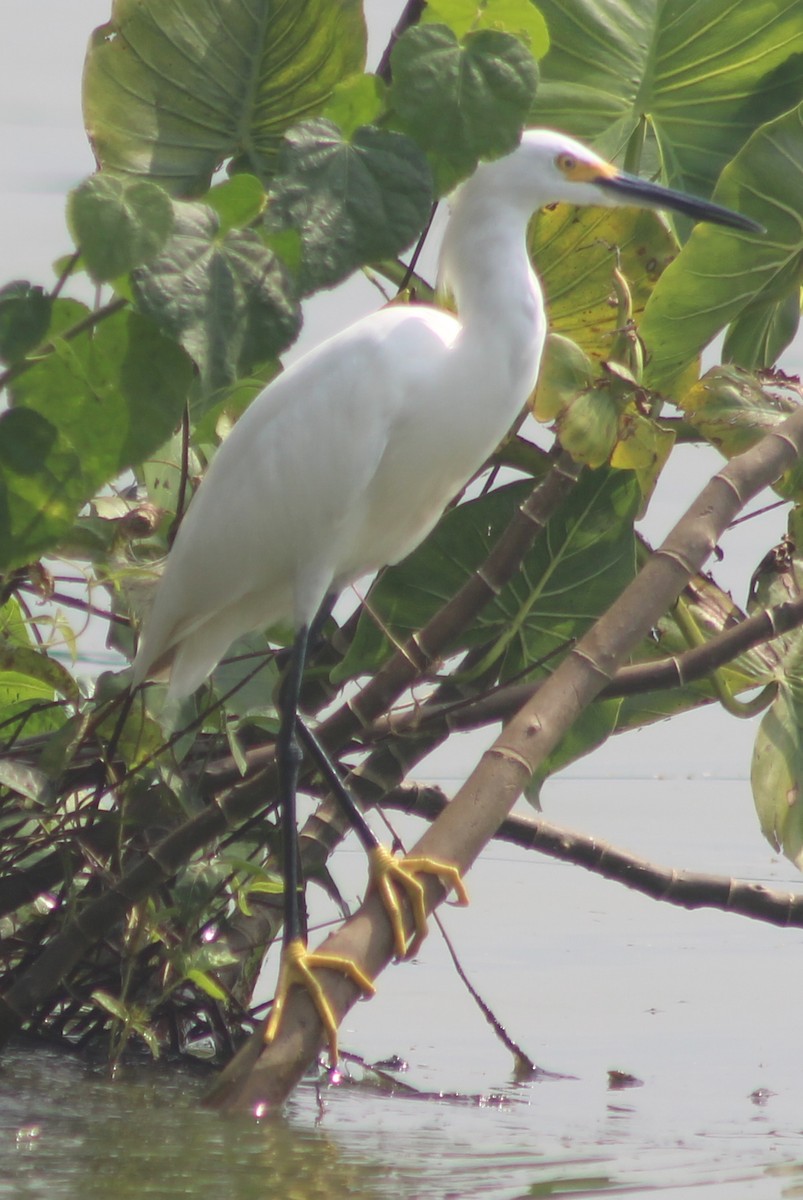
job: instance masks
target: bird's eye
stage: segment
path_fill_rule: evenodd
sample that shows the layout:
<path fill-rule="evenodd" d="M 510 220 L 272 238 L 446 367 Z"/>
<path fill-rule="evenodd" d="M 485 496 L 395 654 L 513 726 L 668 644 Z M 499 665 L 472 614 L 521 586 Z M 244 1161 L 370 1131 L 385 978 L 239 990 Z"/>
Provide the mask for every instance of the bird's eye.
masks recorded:
<path fill-rule="evenodd" d="M 561 172 L 567 175 L 571 175 L 577 169 L 577 161 L 575 157 L 568 153 L 560 153 L 556 159 L 556 163 Z"/>

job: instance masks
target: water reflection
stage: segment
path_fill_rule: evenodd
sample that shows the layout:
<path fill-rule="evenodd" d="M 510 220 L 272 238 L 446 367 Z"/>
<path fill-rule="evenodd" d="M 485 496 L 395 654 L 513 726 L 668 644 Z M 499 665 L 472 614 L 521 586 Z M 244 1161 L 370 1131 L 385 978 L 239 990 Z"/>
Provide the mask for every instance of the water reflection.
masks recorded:
<path fill-rule="evenodd" d="M 343 1146 L 327 1129 L 293 1121 L 292 1112 L 258 1123 L 246 1118 L 224 1118 L 197 1107 L 206 1082 L 201 1077 L 151 1066 L 124 1070 L 113 1084 L 101 1070 L 86 1069 L 77 1059 L 54 1052 L 24 1047 L 9 1052 L 0 1082 L 0 1177 L 0 1195 L 98 1200 L 150 1197 L 225 1196 L 246 1200 L 268 1197 L 302 1197 L 306 1200 L 337 1196 L 368 1200 L 388 1194 L 375 1188 L 377 1169 L 371 1159 Z"/>

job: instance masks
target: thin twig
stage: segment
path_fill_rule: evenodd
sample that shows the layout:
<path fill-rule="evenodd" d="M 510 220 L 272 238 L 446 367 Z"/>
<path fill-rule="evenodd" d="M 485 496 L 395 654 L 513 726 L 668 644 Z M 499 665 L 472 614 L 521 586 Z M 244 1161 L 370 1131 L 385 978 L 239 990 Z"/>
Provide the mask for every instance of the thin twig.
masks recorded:
<path fill-rule="evenodd" d="M 83 319 L 59 335 L 59 341 L 70 341 L 93 328 L 128 305 L 126 298 L 117 298 L 104 307 L 92 311 Z M 45 356 L 54 353 L 56 348 L 55 343 L 49 342 L 38 348 L 34 354 L 10 366 L 0 376 L 0 391 L 22 373 L 32 367 Z"/>

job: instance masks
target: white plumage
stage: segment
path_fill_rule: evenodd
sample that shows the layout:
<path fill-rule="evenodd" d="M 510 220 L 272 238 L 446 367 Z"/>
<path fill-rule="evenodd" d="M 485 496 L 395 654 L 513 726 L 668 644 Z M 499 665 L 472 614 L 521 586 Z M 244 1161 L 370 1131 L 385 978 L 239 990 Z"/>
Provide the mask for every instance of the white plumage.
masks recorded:
<path fill-rule="evenodd" d="M 263 390 L 218 451 L 175 540 L 134 662 L 134 685 L 170 663 L 172 696 L 188 695 L 200 685 L 238 635 L 290 618 L 298 628 L 311 622 L 325 597 L 370 571 L 403 558 L 426 536 L 452 497 L 492 453 L 522 409 L 535 384 L 546 331 L 542 294 L 526 254 L 526 227 L 534 208 L 557 199 L 604 206 L 630 202 L 669 207 L 747 228 L 748 222 L 702 201 L 694 201 L 619 172 L 590 151 L 561 134 L 542 130 L 525 132 L 519 147 L 503 159 L 481 165 L 457 193 L 442 248 L 441 269 L 457 301 L 459 318 L 423 304 L 389 307 L 360 321 L 304 356 Z"/>

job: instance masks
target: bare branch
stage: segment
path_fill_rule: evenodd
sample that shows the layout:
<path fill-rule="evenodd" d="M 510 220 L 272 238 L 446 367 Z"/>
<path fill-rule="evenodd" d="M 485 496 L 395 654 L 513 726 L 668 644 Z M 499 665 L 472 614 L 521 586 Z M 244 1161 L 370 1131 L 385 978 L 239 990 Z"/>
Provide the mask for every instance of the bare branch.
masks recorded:
<path fill-rule="evenodd" d="M 526 849 L 536 850 L 552 858 L 581 867 L 604 878 L 621 884 L 648 897 L 690 910 L 705 907 L 713 908 L 782 927 L 803 927 L 803 895 L 772 890 L 763 885 L 736 880 L 729 877 L 663 867 L 628 853 L 604 841 L 578 834 L 541 818 L 506 817 L 493 838 Z M 434 821 L 449 803 L 432 789 L 399 789 L 383 798 L 382 805 Z"/>

